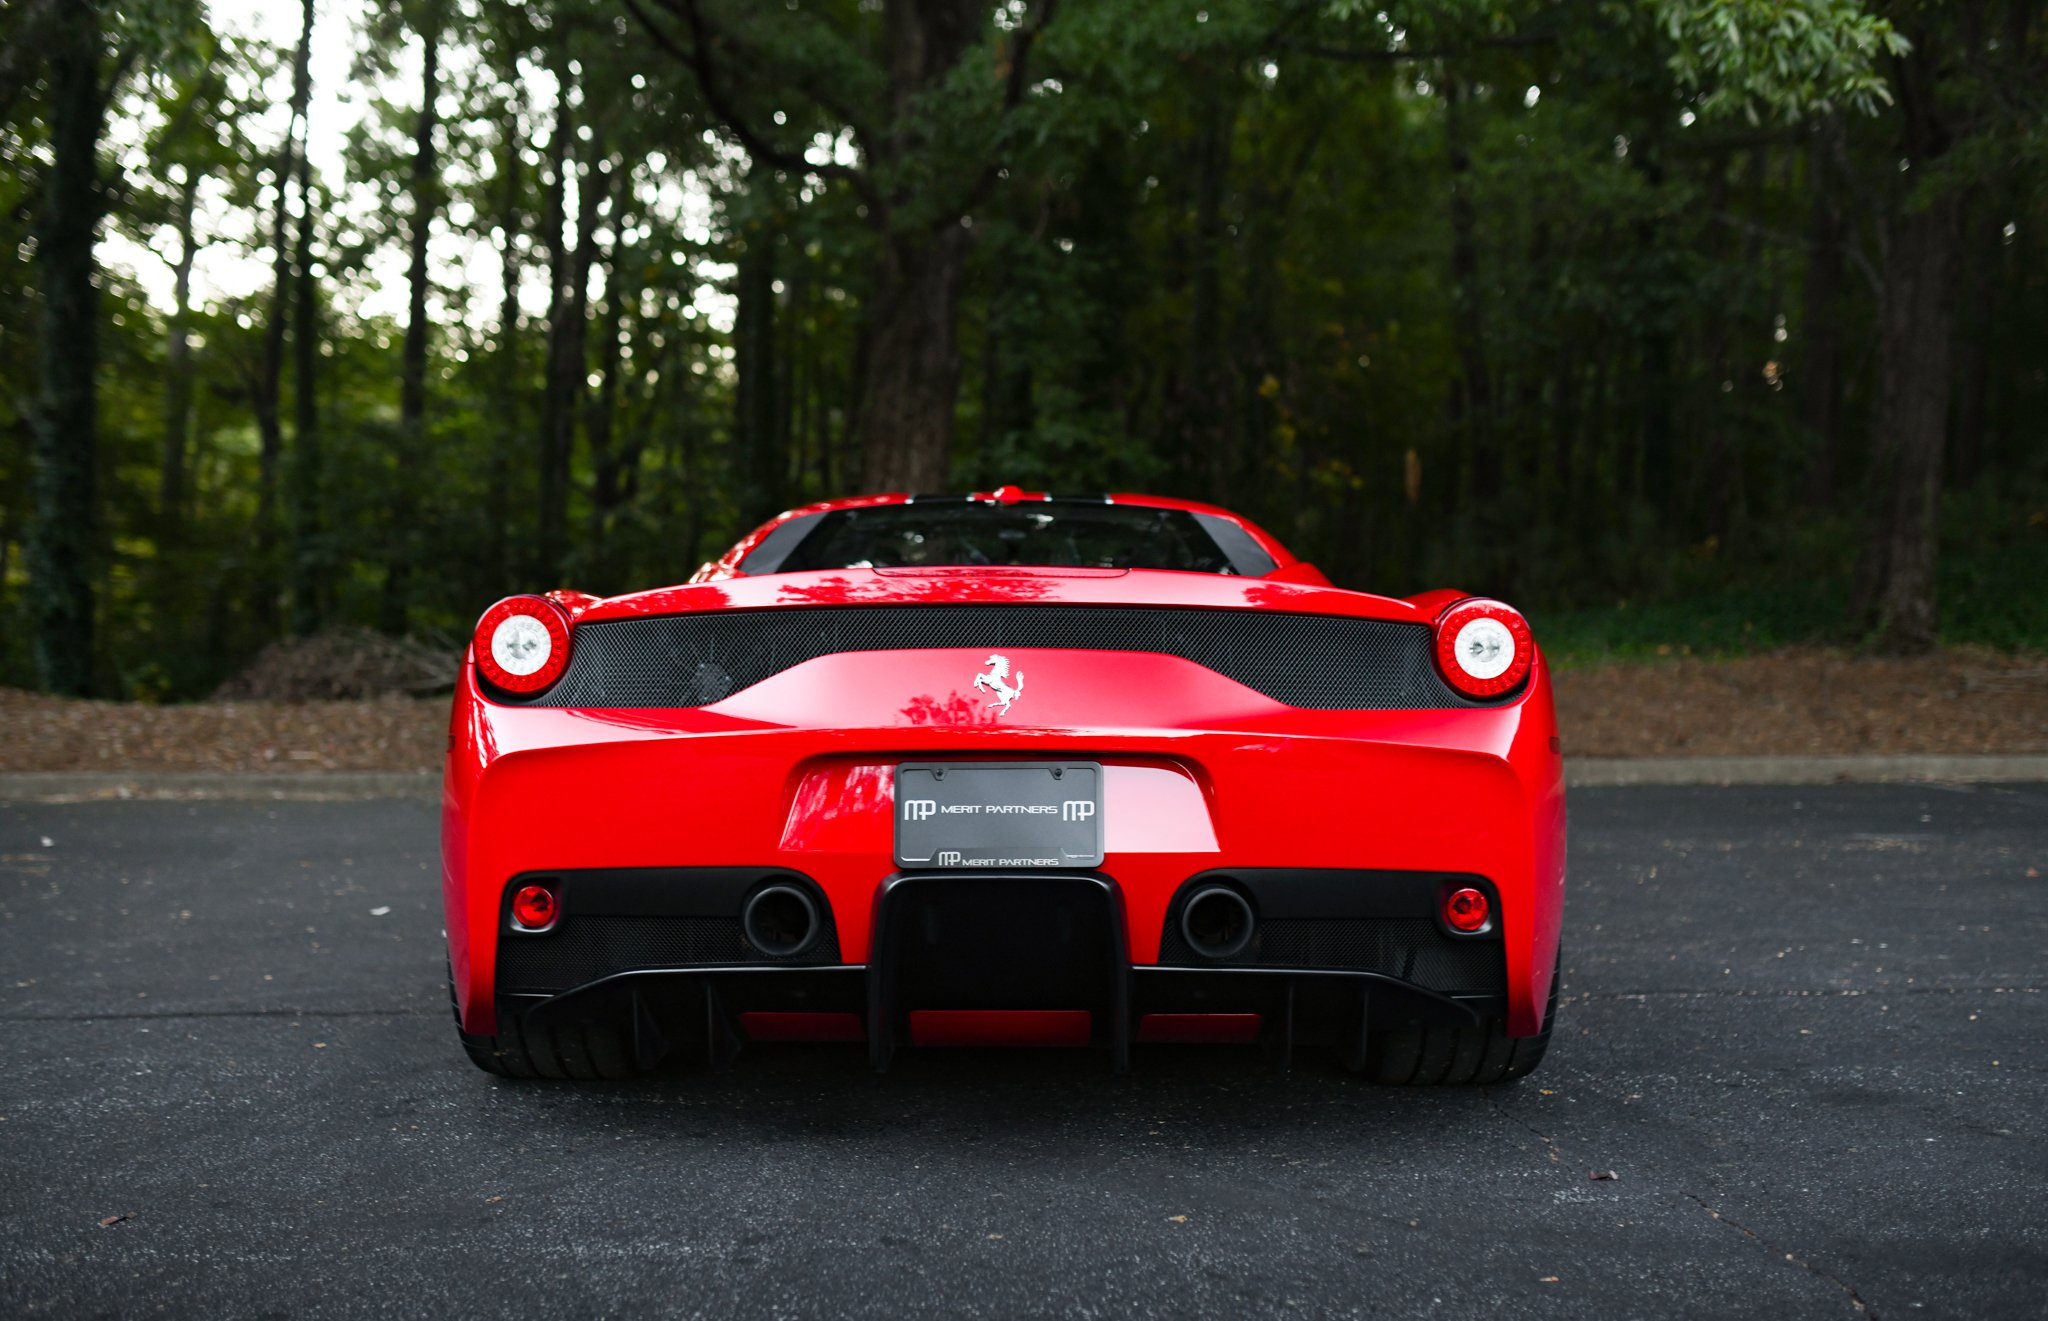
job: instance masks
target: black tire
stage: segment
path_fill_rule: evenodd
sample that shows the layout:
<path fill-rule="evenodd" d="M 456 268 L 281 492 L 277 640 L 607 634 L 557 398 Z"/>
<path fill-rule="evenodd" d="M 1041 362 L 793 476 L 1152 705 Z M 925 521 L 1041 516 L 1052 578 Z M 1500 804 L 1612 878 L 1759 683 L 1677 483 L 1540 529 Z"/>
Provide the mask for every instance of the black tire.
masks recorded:
<path fill-rule="evenodd" d="M 451 974 L 449 986 L 459 1039 L 470 1060 L 480 1069 L 496 1076 L 515 1079 L 615 1080 L 641 1076 L 630 1042 L 620 1024 L 592 1017 L 563 1020 L 559 1018 L 540 1028 L 527 1024 L 519 1015 L 500 1012 L 498 1035 L 473 1034 L 462 1029 Z"/>
<path fill-rule="evenodd" d="M 1532 1072 L 1543 1059 L 1555 1024 L 1561 971 L 1561 959 L 1552 981 L 1542 1030 L 1534 1037 L 1509 1038 L 1502 1020 L 1491 1020 L 1478 1026 L 1430 1025 L 1372 1034 L 1364 1073 L 1374 1081 L 1394 1085 L 1482 1085 L 1512 1082 Z"/>

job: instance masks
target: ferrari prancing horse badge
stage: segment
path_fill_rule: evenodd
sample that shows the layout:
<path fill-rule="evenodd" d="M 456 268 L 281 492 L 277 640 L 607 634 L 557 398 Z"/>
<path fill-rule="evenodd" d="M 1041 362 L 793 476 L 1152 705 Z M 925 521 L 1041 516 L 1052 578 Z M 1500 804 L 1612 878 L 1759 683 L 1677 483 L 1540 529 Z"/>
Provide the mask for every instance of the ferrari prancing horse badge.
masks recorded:
<path fill-rule="evenodd" d="M 1025 676 L 1020 670 L 1015 676 L 1014 683 L 1009 682 L 1010 663 L 1007 657 L 999 654 L 990 656 L 986 662 L 990 669 L 988 673 L 975 675 L 972 687 L 995 694 L 995 699 L 986 705 L 999 707 L 1002 713 L 1006 713 L 1010 706 L 1023 692 Z"/>

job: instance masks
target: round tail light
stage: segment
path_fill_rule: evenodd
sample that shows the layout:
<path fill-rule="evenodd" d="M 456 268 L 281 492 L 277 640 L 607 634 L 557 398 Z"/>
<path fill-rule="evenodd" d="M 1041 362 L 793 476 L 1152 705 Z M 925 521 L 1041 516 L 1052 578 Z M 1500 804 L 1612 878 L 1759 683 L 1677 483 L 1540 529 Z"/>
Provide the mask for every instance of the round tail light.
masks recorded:
<path fill-rule="evenodd" d="M 553 684 L 567 668 L 571 642 L 568 620 L 559 608 L 543 597 L 527 595 L 507 598 L 492 606 L 479 621 L 473 640 L 473 652 L 479 673 L 490 685 L 509 694 L 536 695 Z"/>
<path fill-rule="evenodd" d="M 544 885 L 530 884 L 520 888 L 513 897 L 511 908 L 512 918 L 518 928 L 529 931 L 541 931 L 551 927 L 559 915 L 559 903 L 554 893 Z"/>
<path fill-rule="evenodd" d="M 1484 892 L 1476 888 L 1465 887 L 1450 891 L 1443 900 L 1443 914 L 1446 924 L 1456 931 L 1471 934 L 1485 930 L 1491 918 L 1490 901 Z"/>
<path fill-rule="evenodd" d="M 1436 660 L 1441 674 L 1452 687 L 1466 696 L 1480 698 L 1497 696 L 1515 689 L 1528 674 L 1534 655 L 1533 637 L 1521 613 L 1497 601 L 1477 599 L 1456 603 L 1439 618 L 1436 630 Z"/>

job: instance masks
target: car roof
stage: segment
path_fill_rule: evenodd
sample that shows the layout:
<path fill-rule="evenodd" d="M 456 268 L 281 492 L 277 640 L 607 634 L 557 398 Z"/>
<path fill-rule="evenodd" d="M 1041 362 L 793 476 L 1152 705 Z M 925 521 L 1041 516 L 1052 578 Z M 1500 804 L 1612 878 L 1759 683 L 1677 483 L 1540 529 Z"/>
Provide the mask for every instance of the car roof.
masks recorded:
<path fill-rule="evenodd" d="M 959 493 L 884 493 L 822 501 L 783 512 L 745 536 L 716 560 L 703 565 L 688 581 L 696 584 L 740 575 L 739 564 L 776 529 L 793 520 L 847 510 L 902 505 L 970 502 L 997 506 L 1036 503 L 1089 503 L 1173 510 L 1222 518 L 1242 529 L 1275 563 L 1276 571 L 1301 562 L 1282 542 L 1245 517 L 1220 506 L 1172 497 L 1123 492 L 1066 494 L 1029 490 L 1012 485 L 1001 485 L 990 490 Z"/>

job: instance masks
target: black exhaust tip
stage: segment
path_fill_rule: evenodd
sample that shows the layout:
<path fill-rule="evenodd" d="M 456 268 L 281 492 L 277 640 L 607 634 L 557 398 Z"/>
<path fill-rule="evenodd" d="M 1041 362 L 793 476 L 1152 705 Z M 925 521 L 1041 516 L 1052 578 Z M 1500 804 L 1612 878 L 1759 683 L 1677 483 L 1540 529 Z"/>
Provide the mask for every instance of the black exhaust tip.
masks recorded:
<path fill-rule="evenodd" d="M 1212 886 L 1195 893 L 1181 909 L 1181 932 L 1192 950 L 1204 958 L 1222 960 L 1240 955 L 1250 944 L 1255 930 L 1255 917 L 1247 900 L 1236 890 L 1221 886 Z"/>
<path fill-rule="evenodd" d="M 749 943 L 762 954 L 774 958 L 794 957 L 807 951 L 817 939 L 820 928 L 818 908 L 811 895 L 801 887 L 788 884 L 772 884 L 759 889 L 747 900 L 742 913 L 743 934 Z"/>

